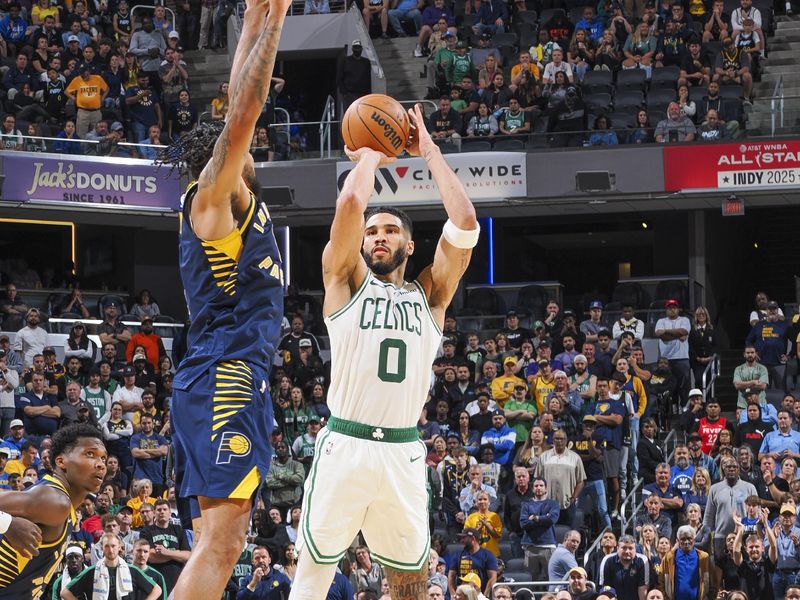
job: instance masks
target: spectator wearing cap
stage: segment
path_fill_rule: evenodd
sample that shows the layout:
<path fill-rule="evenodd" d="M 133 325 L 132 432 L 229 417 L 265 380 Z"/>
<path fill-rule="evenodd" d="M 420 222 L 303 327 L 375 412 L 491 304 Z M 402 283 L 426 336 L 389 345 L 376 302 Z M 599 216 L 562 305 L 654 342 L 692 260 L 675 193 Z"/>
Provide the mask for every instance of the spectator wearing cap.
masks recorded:
<path fill-rule="evenodd" d="M 597 393 L 597 401 L 588 406 L 586 413 L 594 416 L 598 424 L 597 429 L 598 437 L 605 442 L 604 461 L 606 477 L 608 482 L 609 504 L 612 519 L 617 518 L 620 500 L 620 476 L 623 440 L 624 424 L 629 416 L 626 404 L 615 395 L 620 383 L 607 378 L 598 378 L 596 385 Z"/>
<path fill-rule="evenodd" d="M 655 335 L 659 340 L 659 356 L 669 360 L 670 369 L 677 380 L 681 404 L 685 404 L 690 382 L 689 346 L 688 341 L 691 324 L 688 318 L 680 315 L 680 303 L 675 299 L 668 299 L 665 304 L 666 316 L 659 319 L 656 324 Z"/>
<path fill-rule="evenodd" d="M 29 308 L 25 316 L 26 326 L 19 330 L 16 334 L 13 348 L 19 355 L 25 368 L 30 368 L 33 363 L 33 359 L 34 355 L 41 353 L 46 344 L 47 338 L 47 333 L 39 324 L 41 319 L 39 310 L 36 308 Z"/>
<path fill-rule="evenodd" d="M 160 359 L 167 355 L 161 336 L 155 333 L 153 319 L 151 316 L 144 316 L 141 320 L 140 328 L 138 332 L 131 336 L 127 343 L 125 355 L 128 361 L 131 362 L 134 354 L 134 349 L 138 346 L 142 346 L 145 350 L 145 354 L 147 362 L 150 366 L 150 371 L 154 372 L 158 367 Z"/>
<path fill-rule="evenodd" d="M 19 385 L 19 374 L 8 366 L 7 361 L 7 355 L 4 350 L 0 350 L 0 432 L 3 437 L 9 434 L 10 424 L 14 419 L 16 408 L 14 394 Z"/>
<path fill-rule="evenodd" d="M 287 368 L 288 374 L 291 378 L 293 384 L 304 389 L 310 384 L 315 381 L 320 381 L 324 380 L 324 368 L 321 360 L 318 355 L 314 354 L 314 348 L 311 340 L 307 338 L 303 338 L 298 342 L 299 352 L 299 356 L 290 362 Z"/>
<path fill-rule="evenodd" d="M 84 138 L 89 131 L 93 129 L 102 118 L 101 110 L 105 98 L 109 91 L 108 85 L 100 75 L 95 74 L 94 67 L 88 62 L 80 66 L 80 75 L 70 82 L 65 91 L 66 95 L 74 102 L 77 109 L 76 132 L 80 138 Z"/>
<path fill-rule="evenodd" d="M 316 440 L 321 427 L 319 418 L 315 413 L 309 417 L 306 432 L 296 439 L 292 446 L 292 451 L 294 455 L 303 465 L 306 469 L 306 474 L 311 466 L 314 457 Z"/>
<path fill-rule="evenodd" d="M 787 358 L 787 337 L 791 323 L 784 320 L 780 320 L 778 312 L 779 306 L 774 300 L 767 303 L 767 315 L 765 319 L 760 320 L 753 326 L 746 339 L 747 346 L 753 346 L 757 353 L 761 364 L 768 369 L 771 389 L 784 389 Z"/>
<path fill-rule="evenodd" d="M 568 571 L 566 577 L 569 584 L 567 589 L 574 600 L 595 600 L 596 592 L 588 587 L 588 576 L 587 572 L 583 567 L 575 566 Z"/>
<path fill-rule="evenodd" d="M 453 598 L 460 599 L 464 598 L 468 599 L 473 597 L 477 600 L 489 600 L 482 592 L 481 585 L 481 579 L 479 575 L 475 573 L 469 573 L 460 579 L 460 583 L 456 589 L 456 592 Z M 502 561 L 498 560 L 498 574 L 500 573 Z M 429 597 L 429 600 L 434 600 L 434 597 Z"/>
<path fill-rule="evenodd" d="M 579 456 L 582 462 L 585 475 L 584 485 L 577 498 L 576 505 L 582 506 L 588 498 L 592 511 L 596 510 L 605 528 L 612 528 L 612 523 L 609 515 L 604 468 L 604 441 L 597 431 L 597 418 L 593 415 L 585 415 L 583 419 L 580 435 L 572 442 L 571 450 Z"/>
<path fill-rule="evenodd" d="M 161 79 L 163 99 L 167 106 L 169 106 L 179 101 L 179 95 L 182 90 L 188 87 L 189 78 L 187 65 L 182 59 L 182 53 L 174 49 L 166 48 L 164 54 L 164 59 L 160 64 L 158 73 Z M 173 31 L 168 35 L 177 37 L 177 32 Z"/>
<path fill-rule="evenodd" d="M 119 402 L 122 406 L 125 419 L 132 422 L 133 418 L 133 413 L 142 407 L 142 399 L 143 388 L 136 386 L 135 382 L 136 378 L 136 371 L 133 366 L 129 365 L 122 368 L 123 385 L 118 387 L 114 392 L 112 396 L 112 402 Z"/>
<path fill-rule="evenodd" d="M 501 409 L 496 409 L 492 414 L 492 427 L 484 432 L 481 439 L 481 445 L 489 444 L 494 447 L 495 458 L 495 462 L 504 467 L 510 464 L 513 457 L 513 453 L 516 441 L 516 433 L 506 422 L 505 412 Z"/>
<path fill-rule="evenodd" d="M 777 553 L 775 564 L 775 572 L 772 578 L 772 586 L 773 596 L 776 600 L 785 597 L 787 587 L 796 583 L 800 570 L 800 528 L 796 526 L 797 508 L 794 503 L 783 503 L 780 509 L 778 522 L 773 526 L 775 537 L 774 541 Z"/>
<path fill-rule="evenodd" d="M 478 588 L 483 590 L 485 594 L 490 594 L 497 577 L 497 558 L 491 553 L 479 545 L 480 534 L 475 528 L 465 528 L 461 533 L 460 538 L 464 546 L 461 552 L 452 554 L 448 574 L 448 585 L 451 596 L 454 596 L 459 582 L 476 583 Z M 484 586 L 481 582 L 486 582 Z"/>
<path fill-rule="evenodd" d="M 556 430 L 553 435 L 553 448 L 542 453 L 534 469 L 534 475 L 543 478 L 549 482 L 549 497 L 558 503 L 560 510 L 559 523 L 571 525 L 574 519 L 577 499 L 583 489 L 586 475 L 581 457 L 567 447 L 567 433 L 562 430 Z"/>
<path fill-rule="evenodd" d="M 738 390 L 737 410 L 745 409 L 747 405 L 746 393 L 751 395 L 757 394 L 759 403 L 764 409 L 767 404 L 765 391 L 769 384 L 769 372 L 766 366 L 760 363 L 757 350 L 754 344 L 746 344 L 743 353 L 745 362 L 737 366 L 734 371 L 733 378 L 734 387 Z"/>
<path fill-rule="evenodd" d="M 519 385 L 525 386 L 526 381 L 515 374 L 517 359 L 511 356 L 507 356 L 503 361 L 503 374 L 494 378 L 491 383 L 491 387 L 492 397 L 502 409 L 505 405 L 507 400 L 513 396 L 515 387 Z"/>
<path fill-rule="evenodd" d="M 118 301 L 112 298 L 107 300 L 103 307 L 103 321 L 98 327 L 98 337 L 103 345 L 110 343 L 116 344 L 118 355 L 126 355 L 126 344 L 131 340 L 131 334 L 128 328 L 119 320 L 120 310 L 125 308 L 118 305 Z M 115 131 L 116 122 L 111 125 L 111 130 Z"/>
<path fill-rule="evenodd" d="M 9 434 L 4 437 L 2 443 L 0 444 L 0 448 L 8 448 L 10 453 L 10 459 L 17 459 L 21 456 L 22 447 L 27 440 L 25 433 L 24 424 L 21 419 L 13 419 L 9 424 Z"/>
<path fill-rule="evenodd" d="M 309 331 L 305 329 L 305 322 L 302 315 L 298 313 L 293 316 L 291 320 L 291 331 L 282 338 L 278 346 L 278 351 L 289 352 L 291 356 L 291 360 L 297 360 L 300 355 L 300 349 L 299 345 L 301 340 L 306 339 L 311 341 L 313 354 L 318 356 L 320 351 L 318 342 L 315 336 Z"/>
<path fill-rule="evenodd" d="M 643 599 L 651 584 L 650 577 L 650 569 L 645 557 L 636 553 L 636 542 L 632 535 L 624 535 L 619 538 L 616 553 L 607 555 L 600 564 L 598 583 L 601 587 L 601 594 L 604 594 L 602 586 L 611 585 L 611 597 L 616 599 L 617 593 L 621 599 Z"/>
<path fill-rule="evenodd" d="M 505 327 L 500 330 L 505 335 L 509 345 L 516 350 L 520 348 L 523 341 L 531 339 L 533 336 L 532 332 L 526 328 L 520 327 L 519 314 L 514 310 L 509 310 L 506 315 L 506 320 Z"/>
<path fill-rule="evenodd" d="M 371 63 L 369 59 L 363 56 L 363 47 L 360 39 L 356 39 L 351 42 L 351 54 L 345 57 L 340 63 L 337 73 L 337 86 L 342 99 L 342 110 L 344 111 L 358 98 L 371 93 L 372 86 Z M 382 34 L 386 35 L 388 24 L 388 8 L 389 0 L 379 0 L 375 2 L 371 1 L 363 8 L 364 16 L 368 29 L 371 15 L 380 12 Z"/>
<path fill-rule="evenodd" d="M 580 323 L 580 330 L 585 336 L 585 342 L 594 343 L 598 343 L 598 333 L 606 328 L 602 320 L 603 303 L 599 300 L 592 300 L 589 305 L 589 312 L 590 318 Z"/>

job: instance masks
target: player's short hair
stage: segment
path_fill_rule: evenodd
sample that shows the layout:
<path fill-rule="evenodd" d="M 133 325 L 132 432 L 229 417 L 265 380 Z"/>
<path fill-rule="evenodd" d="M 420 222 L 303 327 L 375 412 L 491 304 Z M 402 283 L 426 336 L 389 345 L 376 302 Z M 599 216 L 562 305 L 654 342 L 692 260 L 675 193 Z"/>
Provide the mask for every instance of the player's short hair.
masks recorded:
<path fill-rule="evenodd" d="M 77 423 L 65 427 L 56 431 L 52 438 L 53 443 L 52 448 L 52 455 L 54 459 L 72 450 L 77 446 L 79 441 L 84 438 L 93 438 L 103 443 L 102 435 L 99 429 L 87 423 Z"/>
<path fill-rule="evenodd" d="M 413 237 L 413 224 L 409 216 L 403 211 L 391 206 L 376 206 L 378 207 L 371 208 L 367 210 L 364 216 L 366 223 L 373 215 L 384 213 L 390 214 L 400 219 L 403 227 L 407 232 L 410 238 Z"/>

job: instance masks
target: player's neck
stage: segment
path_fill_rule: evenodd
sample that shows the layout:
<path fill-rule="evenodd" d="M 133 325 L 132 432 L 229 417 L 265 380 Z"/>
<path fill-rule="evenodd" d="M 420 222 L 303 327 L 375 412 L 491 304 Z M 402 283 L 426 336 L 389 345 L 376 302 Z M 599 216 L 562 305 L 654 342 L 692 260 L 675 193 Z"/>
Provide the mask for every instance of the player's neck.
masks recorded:
<path fill-rule="evenodd" d="M 406 262 L 405 262 L 390 273 L 385 275 L 379 275 L 373 271 L 373 276 L 377 279 L 383 282 L 392 284 L 396 287 L 401 287 L 404 283 L 403 275 L 405 271 Z"/>

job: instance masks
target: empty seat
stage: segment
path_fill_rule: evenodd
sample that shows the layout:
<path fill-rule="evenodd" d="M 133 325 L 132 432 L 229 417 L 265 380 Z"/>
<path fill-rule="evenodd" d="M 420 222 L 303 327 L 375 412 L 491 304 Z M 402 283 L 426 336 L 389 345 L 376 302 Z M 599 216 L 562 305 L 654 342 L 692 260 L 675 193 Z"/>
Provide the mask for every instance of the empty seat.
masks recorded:
<path fill-rule="evenodd" d="M 565 18 L 566 14 L 563 8 L 550 8 L 542 11 L 540 17 L 539 22 L 543 25 L 545 24 L 556 15 L 561 14 L 559 15 Z"/>
<path fill-rule="evenodd" d="M 727 99 L 737 99 L 742 98 L 744 93 L 742 85 L 720 85 L 720 97 Z"/>
<path fill-rule="evenodd" d="M 519 138 L 509 138 L 505 139 L 499 138 L 494 143 L 494 151 L 524 151 L 524 140 Z"/>
<path fill-rule="evenodd" d="M 669 66 L 653 69 L 651 75 L 651 87 L 675 87 L 680 74 L 680 67 L 674 66 Z"/>
<path fill-rule="evenodd" d="M 533 10 L 518 12 L 515 18 L 523 23 L 526 23 L 532 25 L 538 28 L 539 23 L 537 11 Z"/>
<path fill-rule="evenodd" d="M 612 301 L 620 302 L 622 304 L 630 303 L 634 308 L 639 309 L 645 308 L 650 304 L 649 296 L 642 286 L 637 282 L 621 282 L 616 285 L 612 294 Z"/>
<path fill-rule="evenodd" d="M 664 110 L 656 109 L 652 109 L 648 108 L 647 112 L 649 121 L 653 127 L 657 127 L 658 123 L 666 118 L 666 113 Z"/>
<path fill-rule="evenodd" d="M 518 309 L 523 309 L 531 313 L 535 319 L 543 319 L 547 304 L 551 298 L 551 294 L 544 287 L 534 284 L 525 286 L 519 289 L 517 296 L 516 305 Z"/>
<path fill-rule="evenodd" d="M 674 88 L 664 88 L 660 89 L 651 89 L 647 95 L 647 103 L 648 107 L 659 106 L 673 102 L 676 98 L 676 92 Z"/>
<path fill-rule="evenodd" d="M 516 583 L 526 583 L 533 582 L 530 573 L 520 569 L 521 570 L 510 571 L 507 569 L 504 573 L 504 577 L 511 580 Z"/>
<path fill-rule="evenodd" d="M 517 35 L 511 31 L 507 33 L 496 33 L 492 38 L 493 45 L 498 48 L 506 46 L 511 47 L 516 47 L 518 40 Z"/>
<path fill-rule="evenodd" d="M 505 567 L 507 572 L 510 571 L 524 571 L 525 568 L 524 563 L 525 563 L 524 558 L 513 558 L 506 561 Z"/>
<path fill-rule="evenodd" d="M 500 551 L 500 555 L 503 560 L 509 560 L 512 556 L 512 549 L 511 542 L 503 540 L 501 540 L 498 545 Z"/>
<path fill-rule="evenodd" d="M 451 142 L 436 142 L 438 146 L 443 154 L 458 153 L 460 148 L 455 144 Z"/>
<path fill-rule="evenodd" d="M 613 89 L 613 76 L 611 72 L 602 70 L 594 71 L 595 70 L 586 72 L 582 83 L 584 91 L 590 93 L 601 92 L 610 93 Z"/>
<path fill-rule="evenodd" d="M 646 78 L 645 70 L 636 68 L 638 69 L 622 69 L 617 75 L 617 81 L 616 85 L 618 90 L 629 89 L 643 89 Z"/>
<path fill-rule="evenodd" d="M 644 95 L 642 90 L 633 89 L 618 91 L 614 99 L 614 104 L 615 110 L 618 110 L 628 108 L 635 108 L 638 110 L 644 103 Z"/>
<path fill-rule="evenodd" d="M 588 109 L 594 114 L 610 112 L 611 102 L 611 95 L 608 93 L 593 93 L 585 96 L 584 101 Z"/>
<path fill-rule="evenodd" d="M 465 304 L 467 308 L 474 309 L 485 315 L 494 315 L 505 314 L 506 310 L 505 304 L 503 300 L 493 288 L 483 287 L 474 289 L 468 292 L 467 299 Z"/>
<path fill-rule="evenodd" d="M 701 101 L 703 97 L 707 95 L 708 91 L 706 87 L 697 86 L 693 86 L 689 88 L 689 99 L 697 104 Z"/>
<path fill-rule="evenodd" d="M 491 141 L 487 140 L 466 138 L 462 140 L 461 152 L 478 152 L 491 151 L 492 147 Z"/>

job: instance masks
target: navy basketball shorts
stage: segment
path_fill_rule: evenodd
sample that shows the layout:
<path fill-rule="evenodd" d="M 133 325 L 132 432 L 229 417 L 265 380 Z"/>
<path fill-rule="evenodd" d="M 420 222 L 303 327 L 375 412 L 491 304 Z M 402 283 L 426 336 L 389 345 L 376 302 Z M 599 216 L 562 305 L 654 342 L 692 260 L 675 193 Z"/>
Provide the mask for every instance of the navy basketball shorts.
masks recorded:
<path fill-rule="evenodd" d="M 179 497 L 197 497 L 251 499 L 268 471 L 272 452 L 270 442 L 273 425 L 273 415 L 267 374 L 259 368 L 240 360 L 220 361 L 197 375 L 185 389 L 174 388 L 171 405 L 176 477 Z"/>

